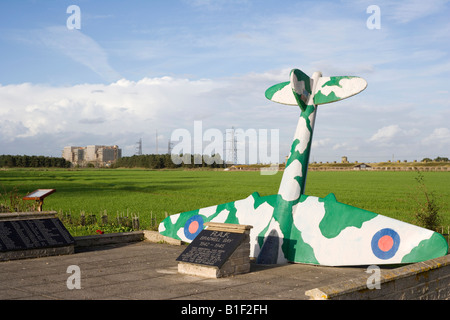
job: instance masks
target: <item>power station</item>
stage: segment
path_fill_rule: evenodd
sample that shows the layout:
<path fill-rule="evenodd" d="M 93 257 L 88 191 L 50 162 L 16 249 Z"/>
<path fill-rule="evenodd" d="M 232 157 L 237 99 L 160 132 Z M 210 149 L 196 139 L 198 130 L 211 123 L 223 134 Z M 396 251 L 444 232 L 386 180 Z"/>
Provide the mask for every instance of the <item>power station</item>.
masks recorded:
<path fill-rule="evenodd" d="M 95 145 L 90 145 L 85 147 L 67 146 L 63 148 L 62 156 L 64 159 L 71 162 L 73 166 L 77 166 L 85 167 L 90 165 L 94 165 L 96 167 L 107 167 L 114 163 L 118 159 L 122 157 L 122 150 L 116 145 L 111 146 Z"/>

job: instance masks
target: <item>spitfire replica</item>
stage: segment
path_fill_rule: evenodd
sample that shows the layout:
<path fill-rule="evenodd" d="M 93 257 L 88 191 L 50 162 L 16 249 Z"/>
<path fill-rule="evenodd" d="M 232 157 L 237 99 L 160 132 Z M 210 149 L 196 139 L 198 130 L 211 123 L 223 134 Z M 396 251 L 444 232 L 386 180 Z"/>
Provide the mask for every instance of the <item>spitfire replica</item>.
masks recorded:
<path fill-rule="evenodd" d="M 216 222 L 249 225 L 253 226 L 250 236 L 250 257 L 255 258 L 257 263 L 266 264 L 281 264 L 289 262 L 334 266 L 413 263 L 435 258 L 448 254 L 448 245 L 446 239 L 438 233 L 365 210 L 338 202 L 332 193 L 323 198 L 305 195 L 304 191 L 314 126 L 318 105 L 334 102 L 353 96 L 366 88 L 367 83 L 363 78 L 353 76 L 323 77 L 320 72 L 315 72 L 311 78 L 298 69 L 293 69 L 290 74 L 290 81 L 271 86 L 265 93 L 267 98 L 277 103 L 300 106 L 301 111 L 290 152 L 277 194 L 262 197 L 256 192 L 241 200 L 172 215 L 163 220 L 159 226 L 160 234 L 190 243 L 201 231 L 205 222 Z"/>

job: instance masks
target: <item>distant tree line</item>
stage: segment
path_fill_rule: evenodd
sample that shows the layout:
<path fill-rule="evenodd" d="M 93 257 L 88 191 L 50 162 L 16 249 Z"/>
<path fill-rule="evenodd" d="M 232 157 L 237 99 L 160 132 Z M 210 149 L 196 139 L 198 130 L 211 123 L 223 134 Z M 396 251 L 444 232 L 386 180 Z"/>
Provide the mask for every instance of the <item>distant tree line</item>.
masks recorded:
<path fill-rule="evenodd" d="M 147 168 L 152 169 L 175 168 L 223 168 L 224 166 L 223 162 L 219 155 L 206 156 L 185 154 L 177 157 L 182 159 L 181 163 L 174 163 L 170 154 L 149 154 L 147 155 L 135 155 L 128 157 L 123 157 L 117 160 L 113 166 L 115 168 Z"/>
<path fill-rule="evenodd" d="M 17 168 L 15 167 L 24 168 L 52 167 L 55 168 L 69 168 L 72 164 L 61 157 L 34 156 L 22 155 L 0 155 L 0 167 Z"/>
<path fill-rule="evenodd" d="M 445 157 L 438 157 L 433 160 L 430 158 L 426 158 L 422 159 L 422 162 L 433 162 L 431 161 L 440 162 L 448 162 L 450 161 L 449 158 Z"/>

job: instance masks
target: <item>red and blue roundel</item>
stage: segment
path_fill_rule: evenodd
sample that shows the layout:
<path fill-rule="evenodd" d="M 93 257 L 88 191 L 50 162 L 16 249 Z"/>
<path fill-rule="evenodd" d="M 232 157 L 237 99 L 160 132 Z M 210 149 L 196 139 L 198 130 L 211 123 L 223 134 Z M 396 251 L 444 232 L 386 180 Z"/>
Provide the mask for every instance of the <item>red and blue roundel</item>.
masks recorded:
<path fill-rule="evenodd" d="M 376 257 L 384 260 L 392 258 L 396 253 L 399 247 L 400 242 L 400 238 L 397 232 L 389 228 L 385 228 L 377 232 L 373 237 L 371 243 L 372 250 Z"/>
<path fill-rule="evenodd" d="M 203 219 L 200 215 L 196 215 L 191 217 L 186 221 L 184 228 L 184 233 L 187 239 L 192 240 L 198 235 L 203 228 L 203 223 L 204 223 Z"/>

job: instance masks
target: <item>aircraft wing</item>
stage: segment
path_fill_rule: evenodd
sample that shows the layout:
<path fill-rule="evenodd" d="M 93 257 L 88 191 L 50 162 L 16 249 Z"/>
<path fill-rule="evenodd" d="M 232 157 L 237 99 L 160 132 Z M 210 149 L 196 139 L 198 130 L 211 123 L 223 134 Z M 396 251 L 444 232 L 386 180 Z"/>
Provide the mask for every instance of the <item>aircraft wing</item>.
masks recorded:
<path fill-rule="evenodd" d="M 159 226 L 159 232 L 163 235 L 190 243 L 203 228 L 205 222 L 219 222 L 254 226 L 250 231 L 250 257 L 257 258 L 258 263 L 268 264 L 292 262 L 333 266 L 412 263 L 432 259 L 447 254 L 448 246 L 446 239 L 438 233 L 365 210 L 338 202 L 333 194 L 320 198 L 302 194 L 298 203 L 283 200 L 279 195 L 261 196 L 256 192 L 245 199 L 168 216 Z M 282 215 L 288 220 L 281 221 Z"/>
<path fill-rule="evenodd" d="M 265 94 L 266 98 L 272 101 L 282 104 L 290 105 L 294 105 L 296 106 L 298 105 L 294 95 L 289 81 L 277 84 L 273 86 L 266 90 Z"/>
<path fill-rule="evenodd" d="M 317 105 L 335 102 L 355 95 L 362 91 L 367 87 L 367 83 L 363 78 L 351 76 L 334 76 L 332 77 L 320 77 L 316 87 L 314 98 L 314 104 Z M 265 93 L 266 98 L 277 103 L 289 105 L 298 105 L 298 104 L 292 90 L 290 81 L 277 84 L 267 89 Z"/>
<path fill-rule="evenodd" d="M 293 208 L 293 226 L 291 238 L 296 242 L 295 249 L 289 257 L 290 261 L 331 266 L 360 265 L 371 265 L 412 263 L 424 261 L 446 255 L 448 251 L 447 240 L 439 233 L 362 209 L 338 202 L 333 193 L 323 198 L 303 195 L 300 201 Z"/>
<path fill-rule="evenodd" d="M 362 91 L 367 87 L 367 82 L 363 78 L 351 76 L 338 76 L 336 77 L 321 77 L 318 82 L 316 86 L 316 91 L 314 97 L 314 104 L 317 105 L 329 103 L 341 100 L 352 96 L 357 94 Z"/>

